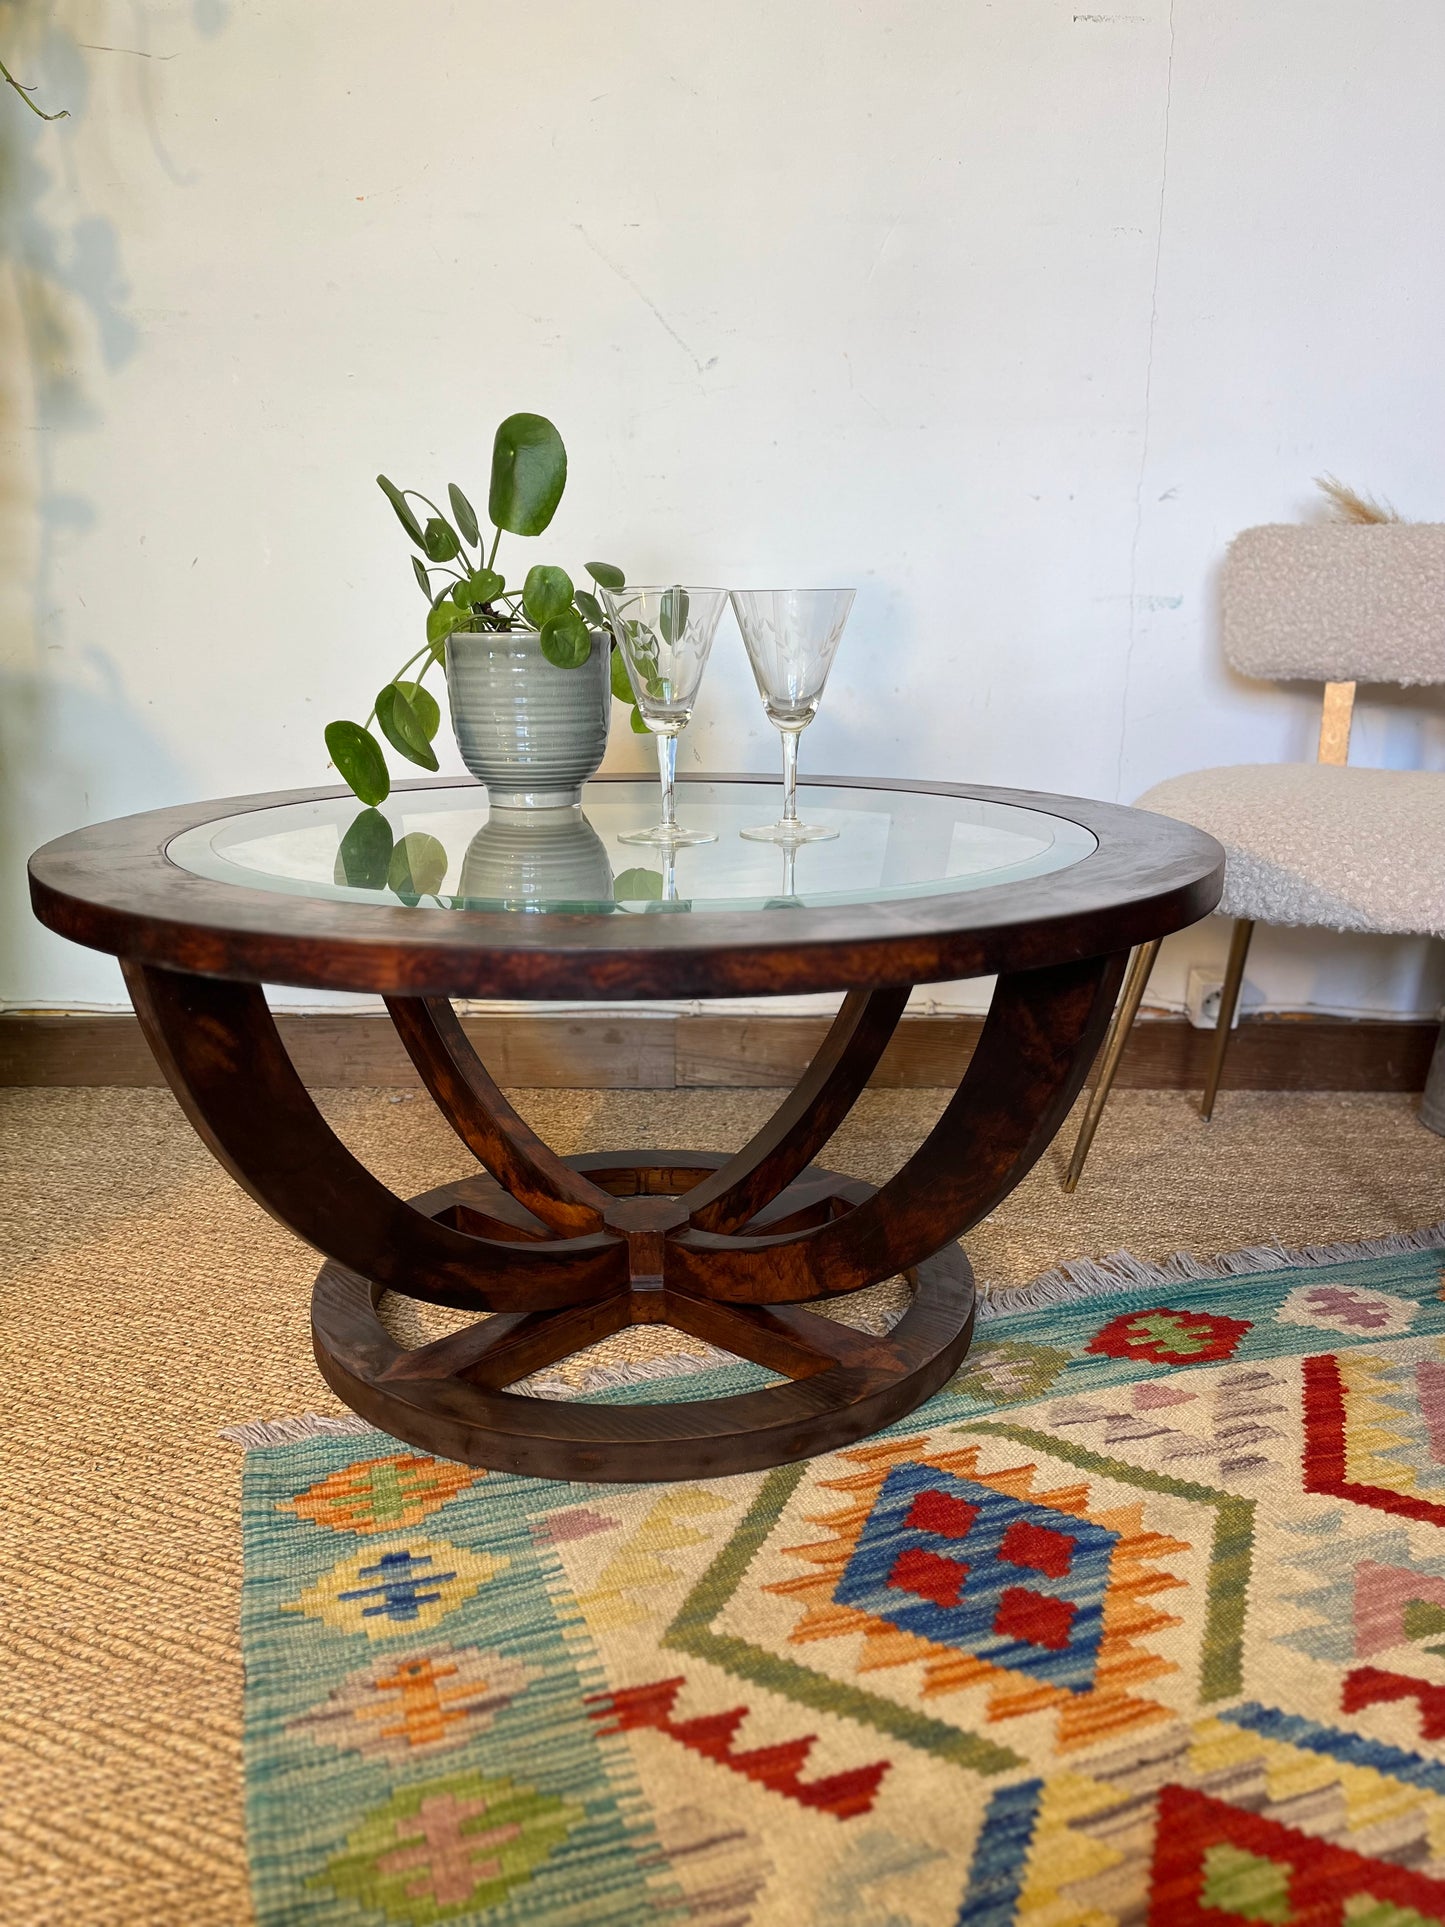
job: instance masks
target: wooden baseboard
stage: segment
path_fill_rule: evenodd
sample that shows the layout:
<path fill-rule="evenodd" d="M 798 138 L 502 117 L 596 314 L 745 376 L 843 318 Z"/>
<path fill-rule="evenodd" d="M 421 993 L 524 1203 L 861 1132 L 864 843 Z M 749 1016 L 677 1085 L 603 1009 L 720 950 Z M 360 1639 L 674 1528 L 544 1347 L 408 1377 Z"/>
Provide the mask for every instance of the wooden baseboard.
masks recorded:
<path fill-rule="evenodd" d="M 828 1027 L 823 1018 L 599 1011 L 581 1014 L 467 1016 L 464 1026 L 495 1078 L 506 1086 L 651 1089 L 783 1086 L 794 1083 Z M 1263 1016 L 1243 1022 L 1231 1044 L 1224 1086 L 1260 1090 L 1415 1091 L 1423 1089 L 1439 1026 L 1432 1023 Z M 132 1015 L 11 1014 L 0 1017 L 0 1085 L 147 1087 L 163 1083 Z M 280 1015 L 280 1031 L 305 1081 L 315 1087 L 417 1087 L 416 1076 L 384 1014 Z M 981 1020 L 967 1015 L 906 1018 L 886 1054 L 874 1083 L 897 1088 L 956 1085 L 981 1030 Z M 1117 1081 L 1125 1088 L 1201 1089 L 1213 1037 L 1179 1018 L 1145 1019 L 1135 1026 Z"/>

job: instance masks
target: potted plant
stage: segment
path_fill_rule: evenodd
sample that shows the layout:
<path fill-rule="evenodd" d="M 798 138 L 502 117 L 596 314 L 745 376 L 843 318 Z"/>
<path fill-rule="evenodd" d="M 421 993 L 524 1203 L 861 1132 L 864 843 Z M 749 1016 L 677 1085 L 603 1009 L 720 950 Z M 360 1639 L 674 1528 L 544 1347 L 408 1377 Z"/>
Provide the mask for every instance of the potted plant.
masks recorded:
<path fill-rule="evenodd" d="M 493 808 L 574 807 L 605 752 L 610 694 L 633 700 L 622 663 L 614 662 L 599 603 L 561 568 L 541 563 L 530 568 L 519 588 L 511 587 L 496 566 L 502 532 L 533 538 L 548 528 L 566 486 L 566 449 L 553 423 L 535 414 L 518 413 L 502 422 L 495 435 L 488 500 L 490 537 L 484 534 L 469 500 L 455 483 L 448 486 L 450 517 L 419 491 L 398 488 L 383 474 L 376 478 L 417 552 L 411 559 L 415 578 L 428 603 L 424 643 L 382 688 L 364 724 L 342 719 L 327 725 L 324 741 L 337 770 L 362 802 L 375 807 L 390 793 L 386 756 L 371 723 L 398 754 L 427 771 L 439 768 L 433 745 L 440 723 L 439 703 L 423 682 L 434 665 L 445 669 L 452 724 L 465 765 L 487 787 Z M 586 569 L 598 587 L 622 588 L 624 572 L 609 563 L 591 562 Z M 412 502 L 431 512 L 422 520 Z"/>

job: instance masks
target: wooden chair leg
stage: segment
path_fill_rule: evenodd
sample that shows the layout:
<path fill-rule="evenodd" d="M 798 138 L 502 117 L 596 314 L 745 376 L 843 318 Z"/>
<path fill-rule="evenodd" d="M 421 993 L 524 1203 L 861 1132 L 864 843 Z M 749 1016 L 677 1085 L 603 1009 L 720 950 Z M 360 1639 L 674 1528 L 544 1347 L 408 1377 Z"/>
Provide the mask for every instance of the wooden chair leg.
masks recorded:
<path fill-rule="evenodd" d="M 1206 1121 L 1211 1119 L 1221 1081 L 1223 1068 L 1242 984 L 1247 957 L 1255 925 L 1253 920 L 1237 919 L 1234 925 L 1222 988 L 1217 1031 L 1209 1073 L 1200 1112 Z"/>
<path fill-rule="evenodd" d="M 1066 1194 L 1075 1191 L 1110 1094 L 1129 1035 L 1160 948 L 1160 939 L 1139 946 L 1134 953 L 1099 1064 L 1099 1070 L 1063 1183 Z"/>

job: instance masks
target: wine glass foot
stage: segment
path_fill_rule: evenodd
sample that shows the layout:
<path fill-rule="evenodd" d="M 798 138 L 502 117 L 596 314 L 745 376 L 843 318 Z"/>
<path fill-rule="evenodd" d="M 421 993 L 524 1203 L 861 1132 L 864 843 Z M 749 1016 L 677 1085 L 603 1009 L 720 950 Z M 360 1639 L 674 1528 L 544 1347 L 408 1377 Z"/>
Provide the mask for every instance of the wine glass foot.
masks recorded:
<path fill-rule="evenodd" d="M 781 820 L 769 825 L 741 829 L 738 835 L 747 840 L 773 843 L 787 848 L 805 843 L 836 839 L 840 832 L 835 828 Z"/>
<path fill-rule="evenodd" d="M 717 841 L 716 833 L 662 824 L 658 824 L 645 829 L 618 834 L 617 841 L 624 844 L 671 848 L 705 844 Z"/>

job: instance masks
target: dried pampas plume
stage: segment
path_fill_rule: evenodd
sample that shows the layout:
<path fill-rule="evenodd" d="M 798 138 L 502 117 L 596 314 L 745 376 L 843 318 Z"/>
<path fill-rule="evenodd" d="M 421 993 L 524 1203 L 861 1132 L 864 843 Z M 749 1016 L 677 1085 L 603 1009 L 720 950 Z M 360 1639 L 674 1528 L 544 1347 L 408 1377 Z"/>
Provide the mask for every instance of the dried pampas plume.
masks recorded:
<path fill-rule="evenodd" d="M 1402 519 L 1391 504 L 1379 502 L 1350 488 L 1332 475 L 1315 478 L 1317 486 L 1327 498 L 1336 519 L 1356 524 L 1399 523 Z"/>

